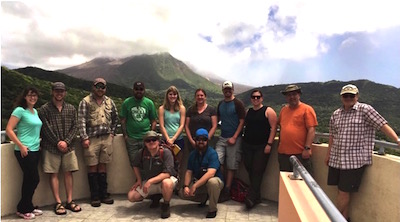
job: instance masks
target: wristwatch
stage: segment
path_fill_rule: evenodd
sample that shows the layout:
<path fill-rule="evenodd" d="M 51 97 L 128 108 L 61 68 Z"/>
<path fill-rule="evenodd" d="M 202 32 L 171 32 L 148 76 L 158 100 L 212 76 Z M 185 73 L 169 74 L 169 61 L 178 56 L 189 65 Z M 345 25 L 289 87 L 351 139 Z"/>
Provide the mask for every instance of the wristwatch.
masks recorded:
<path fill-rule="evenodd" d="M 305 150 L 310 150 L 310 147 L 309 146 L 305 146 L 304 149 Z"/>

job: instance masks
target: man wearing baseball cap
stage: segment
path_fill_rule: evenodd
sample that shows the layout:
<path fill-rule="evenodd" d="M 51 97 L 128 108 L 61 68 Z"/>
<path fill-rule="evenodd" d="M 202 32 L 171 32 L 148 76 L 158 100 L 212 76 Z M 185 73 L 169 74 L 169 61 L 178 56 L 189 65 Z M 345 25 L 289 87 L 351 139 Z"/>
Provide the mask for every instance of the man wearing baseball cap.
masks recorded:
<path fill-rule="evenodd" d="M 65 84 L 61 82 L 56 82 L 52 84 L 52 99 L 41 107 L 39 110 L 39 116 L 42 121 L 41 142 L 41 147 L 43 151 L 43 172 L 50 174 L 50 186 L 56 202 L 54 209 L 54 213 L 57 215 L 62 215 L 67 213 L 65 208 L 75 212 L 81 211 L 81 207 L 73 201 L 72 190 L 73 192 L 73 178 L 72 173 L 79 170 L 78 161 L 75 153 L 74 140 L 76 137 L 78 131 L 77 124 L 77 112 L 74 106 L 64 101 L 67 94 Z M 59 181 L 58 176 L 60 168 L 63 170 L 66 194 L 66 206 L 63 205 L 59 193 Z"/>
<path fill-rule="evenodd" d="M 216 151 L 208 145 L 208 130 L 201 128 L 196 131 L 195 136 L 196 147 L 189 155 L 187 170 L 184 179 L 184 185 L 178 195 L 183 199 L 195 201 L 201 203 L 200 206 L 205 206 L 207 199 L 209 202 L 209 209 L 206 218 L 215 218 L 217 213 L 217 205 L 220 194 L 224 186 L 222 175 L 220 171 L 220 163 Z"/>
<path fill-rule="evenodd" d="M 387 121 L 371 106 L 367 104 L 358 102 L 359 96 L 359 90 L 355 85 L 349 84 L 342 87 L 340 94 L 342 106 L 333 113 L 330 120 L 329 133 L 330 134 L 328 151 L 326 155 L 325 162 L 329 167 L 327 185 L 338 185 L 337 207 L 344 217 L 349 221 L 350 194 L 358 191 L 363 174 L 367 166 L 372 165 L 372 155 L 374 147 L 375 135 L 376 130 L 380 130 L 388 137 L 397 142 L 400 148 L 400 140 L 394 130 L 389 126 Z"/>
<path fill-rule="evenodd" d="M 245 110 L 243 102 L 234 96 L 234 87 L 233 83 L 229 81 L 225 81 L 222 85 L 222 90 L 224 97 L 224 99 L 220 101 L 217 107 L 217 116 L 221 123 L 221 134 L 216 145 L 216 149 L 223 172 L 226 176 L 225 187 L 220 198 L 221 203 L 230 199 L 230 190 L 235 171 L 239 168 L 239 164 L 241 160 L 241 150 L 242 132 L 244 124 L 245 114 Z"/>
<path fill-rule="evenodd" d="M 133 85 L 133 96 L 128 98 L 123 102 L 120 114 L 121 124 L 122 130 L 125 140 L 131 166 L 132 166 L 136 154 L 139 150 L 143 148 L 143 137 L 147 132 L 151 130 L 155 130 L 156 126 L 157 113 L 156 112 L 155 106 L 152 100 L 144 96 L 145 92 L 145 84 L 140 81 L 136 81 Z"/>
<path fill-rule="evenodd" d="M 149 195 L 162 194 L 164 201 L 161 205 L 161 218 L 164 219 L 170 217 L 170 201 L 175 187 L 177 183 L 176 172 L 174 168 L 174 161 L 172 152 L 168 149 L 164 149 L 160 147 L 160 135 L 154 131 L 149 131 L 144 135 L 143 139 L 145 147 L 138 152 L 133 162 L 133 167 L 136 180 L 135 184 L 133 185 L 128 193 L 128 200 L 132 202 L 137 202 L 141 201 Z"/>
<path fill-rule="evenodd" d="M 278 124 L 280 127 L 280 140 L 278 148 L 278 159 L 280 170 L 281 171 L 293 172 L 293 167 L 289 160 L 291 155 L 295 155 L 311 175 L 313 174 L 312 164 L 310 159 L 311 155 L 311 145 L 315 135 L 315 128 L 318 124 L 315 111 L 311 106 L 300 101 L 300 98 L 302 91 L 300 87 L 296 85 L 288 85 L 281 93 L 286 97 L 287 104 L 281 109 L 278 120 Z"/>
<path fill-rule="evenodd" d="M 84 158 L 85 162 L 88 167 L 88 174 L 89 186 L 91 194 L 91 206 L 98 207 L 103 203 L 108 204 L 113 204 L 114 200 L 112 199 L 107 191 L 107 183 L 106 164 L 111 162 L 113 146 L 112 147 L 113 140 L 116 130 L 118 118 L 118 114 L 117 109 L 113 100 L 105 95 L 107 87 L 106 81 L 102 78 L 96 78 L 93 82 L 91 94 L 87 96 L 80 102 L 78 110 L 78 124 L 79 132 L 84 153 Z"/>

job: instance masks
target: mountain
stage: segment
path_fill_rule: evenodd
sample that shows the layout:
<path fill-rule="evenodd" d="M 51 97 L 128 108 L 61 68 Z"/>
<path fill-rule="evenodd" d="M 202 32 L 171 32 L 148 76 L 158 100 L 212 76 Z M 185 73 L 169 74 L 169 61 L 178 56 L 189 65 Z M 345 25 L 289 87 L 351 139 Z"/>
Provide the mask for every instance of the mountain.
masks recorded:
<path fill-rule="evenodd" d="M 400 117 L 399 113 L 400 107 L 400 89 L 387 85 L 378 84 L 367 80 L 355 80 L 347 82 L 337 81 L 302 83 L 297 83 L 302 89 L 301 101 L 311 105 L 316 111 L 319 124 L 317 128 L 317 132 L 328 132 L 329 119 L 333 111 L 340 107 L 341 103 L 339 93 L 342 86 L 351 83 L 356 85 L 360 91 L 360 97 L 359 101 L 367 103 L 373 106 L 388 121 L 390 126 L 400 135 Z M 77 106 L 82 98 L 89 93 L 92 81 L 78 79 L 59 72 L 49 71 L 33 67 L 29 67 L 13 70 L 2 67 L 1 78 L 2 119 L 8 119 L 11 113 L 13 101 L 26 85 L 35 85 L 41 92 L 37 106 L 38 108 L 45 102 L 50 99 L 50 90 L 51 82 L 62 81 L 67 85 L 68 91 L 67 101 Z M 279 114 L 282 105 L 286 103 L 285 97 L 280 93 L 287 85 L 273 85 L 259 88 L 263 93 L 265 105 L 270 106 Z M 132 91 L 130 87 L 121 86 L 113 83 L 108 84 L 107 94 L 112 97 L 119 108 L 123 100 L 131 95 Z M 164 95 L 163 91 L 156 92 L 152 90 L 146 90 L 146 95 L 154 101 L 157 108 L 162 103 Z M 247 107 L 251 106 L 250 99 L 251 90 L 235 95 L 242 100 Z M 218 101 L 222 99 L 222 95 L 212 94 L 208 93 L 207 100 L 210 105 L 216 106 Z M 184 105 L 188 107 L 193 104 L 193 91 L 186 95 L 181 95 L 184 101 Z"/>
<path fill-rule="evenodd" d="M 176 59 L 168 53 L 161 53 L 157 54 L 151 55 L 142 54 L 144 55 L 133 56 L 121 59 L 107 58 L 97 58 L 83 64 L 56 71 L 78 78 L 90 80 L 100 76 L 113 83 L 130 88 L 135 81 L 141 81 L 145 83 L 146 88 L 151 89 L 157 92 L 164 91 L 171 85 L 175 85 L 183 95 L 190 95 L 193 99 L 193 92 L 198 88 L 204 88 L 210 96 L 222 96 L 220 85 L 214 83 L 202 76 L 194 72 L 186 65 L 182 62 Z"/>
<path fill-rule="evenodd" d="M 341 106 L 341 102 L 339 94 L 342 87 L 347 84 L 355 84 L 359 89 L 360 93 L 359 102 L 363 102 L 371 105 L 388 121 L 390 126 L 400 135 L 400 117 L 399 113 L 400 107 L 400 89 L 392 86 L 380 84 L 367 80 L 355 80 L 346 82 L 338 81 L 318 82 L 304 83 L 294 83 L 299 86 L 300 86 L 302 90 L 301 101 L 306 103 L 312 106 L 316 112 L 319 125 L 316 131 L 323 132 L 328 132 L 329 120 L 332 112 Z M 264 104 L 272 107 L 278 114 L 281 108 L 286 102 L 285 97 L 280 93 L 288 85 L 274 85 L 272 86 L 266 86 L 259 88 L 262 91 L 264 99 Z M 251 106 L 250 96 L 252 89 L 236 96 L 245 103 L 246 106 Z"/>

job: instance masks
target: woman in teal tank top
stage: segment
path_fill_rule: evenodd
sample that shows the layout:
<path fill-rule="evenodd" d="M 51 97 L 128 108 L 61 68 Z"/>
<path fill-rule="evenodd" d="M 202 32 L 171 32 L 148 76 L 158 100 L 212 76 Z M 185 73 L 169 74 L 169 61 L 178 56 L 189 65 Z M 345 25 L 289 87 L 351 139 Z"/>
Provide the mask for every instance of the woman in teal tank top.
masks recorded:
<path fill-rule="evenodd" d="M 15 143 L 14 153 L 23 172 L 23 180 L 21 192 L 21 198 L 17 206 L 17 215 L 25 219 L 32 219 L 43 213 L 42 211 L 34 208 L 32 200 L 35 190 L 39 182 L 38 164 L 40 155 L 39 153 L 40 139 L 40 132 L 42 124 L 37 111 L 34 107 L 38 99 L 38 89 L 28 86 L 16 100 L 15 107 L 16 107 L 12 113 L 7 125 L 6 130 L 7 136 Z M 13 132 L 16 127 L 17 133 Z"/>
<path fill-rule="evenodd" d="M 159 107 L 159 118 L 160 130 L 167 145 L 171 145 L 176 144 L 182 149 L 184 148 L 184 141 L 182 133 L 185 124 L 185 120 L 186 110 L 184 106 L 180 95 L 178 89 L 174 86 L 170 86 L 167 90 L 165 94 L 163 105 Z M 177 162 L 181 162 L 183 152 L 179 152 L 176 157 Z"/>

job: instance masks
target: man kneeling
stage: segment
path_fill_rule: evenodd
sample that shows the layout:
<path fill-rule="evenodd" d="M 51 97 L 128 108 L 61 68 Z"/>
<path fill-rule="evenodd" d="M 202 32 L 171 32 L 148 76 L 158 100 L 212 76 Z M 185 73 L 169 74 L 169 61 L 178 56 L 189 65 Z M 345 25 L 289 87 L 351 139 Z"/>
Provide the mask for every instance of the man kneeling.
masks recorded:
<path fill-rule="evenodd" d="M 180 190 L 179 195 L 182 199 L 191 200 L 200 202 L 200 206 L 204 206 L 209 199 L 209 209 L 206 218 L 215 218 L 217 213 L 217 205 L 220 193 L 224 186 L 217 153 L 214 149 L 208 146 L 208 134 L 207 130 L 201 128 L 196 131 L 195 140 L 196 144 L 195 149 L 190 154 L 184 180 L 184 187 Z"/>
<path fill-rule="evenodd" d="M 148 131 L 143 138 L 145 148 L 139 150 L 134 159 L 133 166 L 136 181 L 133 185 L 128 193 L 128 200 L 132 202 L 137 202 L 141 201 L 149 195 L 162 194 L 164 201 L 161 205 L 161 218 L 166 218 L 170 217 L 170 207 L 169 203 L 171 199 L 173 191 L 177 183 L 175 175 L 173 155 L 170 150 L 161 148 L 159 143 L 160 137 L 155 131 Z"/>

